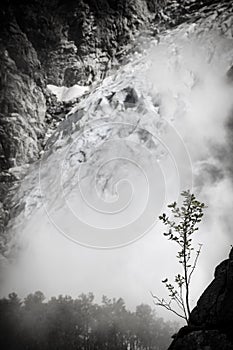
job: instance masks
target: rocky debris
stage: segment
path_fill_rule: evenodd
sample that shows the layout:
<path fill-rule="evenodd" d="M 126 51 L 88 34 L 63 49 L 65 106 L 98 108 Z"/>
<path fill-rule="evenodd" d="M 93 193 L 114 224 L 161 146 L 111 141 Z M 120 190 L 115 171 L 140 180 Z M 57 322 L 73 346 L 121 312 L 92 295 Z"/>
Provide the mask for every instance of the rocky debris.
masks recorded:
<path fill-rule="evenodd" d="M 98 115 L 100 118 L 105 116 L 105 113 L 111 113 L 112 117 L 112 121 L 117 115 L 122 115 L 128 109 L 133 109 L 137 113 L 141 113 L 142 104 L 138 95 L 136 88 L 134 88 L 126 82 L 125 84 L 116 86 L 110 95 L 107 91 L 99 91 L 98 87 L 93 91 L 90 99 L 79 103 L 77 101 L 68 103 L 60 103 L 60 106 L 56 102 L 51 114 L 56 117 L 51 118 L 52 122 L 56 124 L 56 127 L 52 135 L 48 135 L 44 144 L 45 150 L 49 150 L 49 148 L 57 149 L 57 142 L 60 144 L 63 139 L 65 143 L 70 141 L 66 136 L 72 137 L 76 131 L 80 129 L 80 121 L 84 116 L 86 121 Z M 56 123 L 56 118 L 60 119 L 60 123 Z M 52 94 L 51 96 L 52 100 L 54 97 Z M 144 106 L 145 112 L 146 110 L 146 106 Z"/>
<path fill-rule="evenodd" d="M 182 328 L 176 336 L 173 342 L 169 348 L 169 350 L 192 350 L 196 349 L 203 350 L 218 350 L 216 349 L 228 350 L 233 349 L 233 335 L 232 335 L 233 319 L 233 248 L 229 254 L 229 259 L 225 260 L 218 265 L 215 271 L 214 279 L 204 292 L 198 301 L 196 306 L 191 313 L 188 326 Z"/>
<path fill-rule="evenodd" d="M 53 132 L 60 122 L 65 119 L 66 116 L 70 111 L 80 100 L 80 98 L 76 98 L 73 100 L 65 102 L 66 101 L 59 101 L 55 95 L 49 91 L 47 89 L 46 94 L 46 107 L 45 121 L 49 128 L 48 131 Z"/>

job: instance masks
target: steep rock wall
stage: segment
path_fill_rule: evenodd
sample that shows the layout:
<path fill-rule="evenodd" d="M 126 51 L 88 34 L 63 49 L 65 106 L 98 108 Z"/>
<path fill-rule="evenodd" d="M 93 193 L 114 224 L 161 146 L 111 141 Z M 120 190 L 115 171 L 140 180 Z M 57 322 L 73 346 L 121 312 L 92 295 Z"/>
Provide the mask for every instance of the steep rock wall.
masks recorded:
<path fill-rule="evenodd" d="M 154 16 L 155 6 L 154 1 L 147 0 L 127 1 L 99 1 L 83 0 L 75 1 L 71 0 L 63 2 L 58 0 L 44 1 L 36 1 L 24 0 L 20 2 L 9 0 L 2 3 L 0 11 L 0 153 L 0 231 L 2 236 L 9 219 L 13 215 L 11 207 L 11 198 L 27 169 L 28 165 L 38 159 L 43 148 L 45 136 L 49 128 L 55 128 L 70 108 L 69 104 L 59 103 L 47 89 L 47 84 L 70 86 L 75 84 L 88 85 L 105 77 L 108 71 L 120 59 L 122 49 L 136 34 L 139 29 L 146 28 Z M 22 168 L 17 172 L 17 166 Z"/>
<path fill-rule="evenodd" d="M 214 279 L 201 296 L 191 314 L 188 326 L 182 328 L 176 336 L 169 350 L 192 350 L 196 349 L 201 350 L 215 350 L 220 349 L 225 350 L 229 350 L 233 349 L 233 337 L 232 333 L 233 325 L 233 250 L 232 248 L 228 259 L 220 263 L 215 270 Z"/>
<path fill-rule="evenodd" d="M 145 37 L 150 38 L 157 35 L 166 28 L 170 28 L 187 21 L 195 21 L 206 16 L 211 13 L 215 13 L 214 18 L 219 15 L 226 14 L 226 22 L 228 13 L 232 11 L 232 6 L 228 1 L 188 0 L 181 2 L 174 0 L 70 0 L 66 1 L 56 0 L 23 0 L 19 2 L 15 0 L 6 0 L 1 3 L 0 14 L 0 169 L 0 236 L 6 239 L 5 228 L 16 210 L 11 201 L 12 195 L 16 192 L 21 180 L 27 172 L 30 164 L 39 159 L 46 141 L 73 106 L 69 103 L 61 103 L 47 90 L 47 84 L 52 84 L 60 86 L 71 86 L 75 84 L 90 86 L 95 81 L 101 81 L 111 69 L 117 68 L 137 42 L 141 48 L 145 45 Z M 146 35 L 136 40 L 134 45 L 134 38 L 144 31 Z M 15 206 L 20 208 L 20 202 Z"/>

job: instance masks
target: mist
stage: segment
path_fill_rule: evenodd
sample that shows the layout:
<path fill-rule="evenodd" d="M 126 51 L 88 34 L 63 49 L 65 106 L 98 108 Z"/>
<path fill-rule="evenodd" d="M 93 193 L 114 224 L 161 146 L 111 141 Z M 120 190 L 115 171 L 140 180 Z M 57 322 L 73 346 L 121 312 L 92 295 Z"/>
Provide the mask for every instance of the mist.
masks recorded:
<path fill-rule="evenodd" d="M 163 227 L 158 221 L 158 215 L 165 211 L 167 204 L 179 198 L 179 193 L 189 188 L 197 197 L 208 205 L 204 219 L 194 240 L 195 244 L 202 243 L 203 247 L 192 285 L 192 307 L 212 278 L 216 264 L 227 257 L 232 241 L 232 158 L 231 125 L 230 121 L 233 108 L 233 88 L 226 79 L 226 73 L 232 64 L 233 50 L 232 40 L 221 37 L 214 33 L 197 39 L 195 34 L 180 31 L 170 35 L 165 35 L 159 43 L 145 51 L 141 67 L 136 54 L 126 68 L 122 68 L 119 79 L 125 79 L 127 85 L 128 71 L 135 77 L 132 81 L 140 99 L 149 105 L 150 111 L 141 115 L 137 109 L 114 113 L 107 104 L 101 106 L 101 116 L 110 118 L 110 122 L 120 122 L 129 137 L 125 142 L 118 129 L 103 141 L 99 141 L 84 128 L 82 139 L 87 139 L 90 162 L 83 164 L 76 180 L 76 165 L 72 169 L 70 156 L 80 145 L 80 137 L 67 148 L 63 146 L 57 152 L 42 160 L 40 183 L 43 198 L 37 197 L 47 205 L 39 206 L 29 217 L 25 214 L 19 226 L 15 226 L 11 249 L 16 245 L 20 247 L 12 258 L 2 260 L 1 296 L 15 290 L 21 297 L 35 290 L 41 290 L 48 297 L 61 294 L 74 296 L 92 291 L 99 301 L 103 294 L 109 297 L 123 297 L 128 307 L 134 307 L 142 302 L 154 305 L 150 291 L 160 296 L 166 296 L 161 281 L 164 277 L 172 278 L 179 268 L 176 262 L 176 247 L 163 236 Z M 136 116 L 140 116 L 139 128 L 146 131 L 146 141 L 142 144 L 139 131 L 134 134 L 125 127 L 126 121 L 131 127 L 139 121 Z M 110 92 L 113 84 L 110 75 L 103 83 L 104 89 L 96 90 L 92 98 L 94 102 L 100 94 Z M 56 177 L 59 159 L 64 171 L 64 194 L 60 195 L 60 177 Z M 83 127 L 91 119 L 85 116 L 81 121 Z M 155 309 L 166 318 L 173 317 L 159 309 Z M 32 171 L 38 181 L 38 168 L 34 167 Z M 28 187 L 31 179 L 30 174 L 23 186 Z M 152 145 L 147 142 L 153 135 Z M 76 187 L 79 181 L 82 187 Z M 85 106 L 85 99 L 80 106 Z"/>

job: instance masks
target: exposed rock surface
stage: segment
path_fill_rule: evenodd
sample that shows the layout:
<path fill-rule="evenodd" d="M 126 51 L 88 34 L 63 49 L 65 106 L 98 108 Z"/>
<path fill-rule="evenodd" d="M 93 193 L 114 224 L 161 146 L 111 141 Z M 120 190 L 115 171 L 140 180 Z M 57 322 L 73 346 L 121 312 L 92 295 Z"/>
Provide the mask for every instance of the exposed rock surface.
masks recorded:
<path fill-rule="evenodd" d="M 142 50 L 148 40 L 166 28 L 173 27 L 185 21 L 196 21 L 211 15 L 209 23 L 213 24 L 216 17 L 221 17 L 224 24 L 221 29 L 224 33 L 231 30 L 231 18 L 227 17 L 232 5 L 227 1 L 200 1 L 186 0 L 181 3 L 174 0 L 164 1 L 144 0 L 124 1 L 107 0 L 97 1 L 93 0 L 63 1 L 59 0 L 41 1 L 24 0 L 19 2 L 12 0 L 6 0 L 1 4 L 0 15 L 0 86 L 1 93 L 0 102 L 0 174 L 1 182 L 0 203 L 0 232 L 4 229 L 11 215 L 10 210 L 10 198 L 20 180 L 27 170 L 27 165 L 38 159 L 46 141 L 72 107 L 72 101 L 67 103 L 57 101 L 47 88 L 47 84 L 70 87 L 76 84 L 88 86 L 104 78 L 110 69 L 116 68 L 126 54 L 133 50 L 134 46 Z M 137 102 L 137 96 L 130 90 L 124 104 L 130 109 Z M 24 166 L 22 171 L 8 171 L 19 166 Z M 143 29 L 146 35 L 142 35 Z M 141 38 L 137 37 L 141 32 Z"/>
<path fill-rule="evenodd" d="M 180 330 L 172 344 L 169 348 L 169 350 L 195 350 L 213 350 L 217 349 L 228 350 L 233 349 L 233 336 L 232 332 L 233 326 L 233 250 L 232 248 L 228 259 L 219 264 L 216 269 L 214 279 L 204 292 L 198 301 L 196 306 L 191 314 L 188 326 L 184 327 Z"/>
<path fill-rule="evenodd" d="M 70 87 L 76 84 L 87 86 L 106 77 L 109 70 L 118 67 L 119 63 L 126 61 L 125 55 L 138 45 L 141 50 L 151 38 L 167 28 L 172 28 L 184 22 L 198 23 L 207 18 L 204 27 L 209 29 L 219 25 L 221 34 L 233 38 L 232 1 L 194 1 L 116 0 L 59 0 L 41 1 L 23 0 L 19 2 L 15 0 L 5 0 L 1 6 L 0 13 L 0 180 L 0 232 L 3 239 L 0 248 L 3 252 L 7 237 L 2 234 L 10 218 L 20 212 L 25 203 L 21 202 L 12 206 L 11 199 L 22 179 L 27 172 L 29 165 L 37 160 L 45 147 L 52 149 L 62 133 L 64 139 L 79 127 L 78 122 L 87 114 L 85 108 L 69 113 L 77 101 L 61 102 L 46 88 L 47 84 Z M 189 326 L 180 330 L 170 349 L 204 350 L 233 349 L 233 250 L 228 258 L 217 267 L 214 280 L 202 295 L 191 315 Z M 141 115 L 147 112 L 146 107 L 140 98 L 140 94 L 135 87 L 127 84 L 110 95 L 101 95 L 94 106 L 90 101 L 88 112 L 91 115 L 103 109 L 103 115 L 108 108 L 112 112 L 111 106 L 120 111 L 128 109 Z M 84 152 L 80 150 L 77 160 L 87 157 Z M 134 45 L 134 38 L 145 29 L 145 36 L 138 37 Z M 228 73 L 228 78 L 232 81 L 232 68 Z M 160 104 L 155 101 L 153 106 L 157 108 Z M 38 178 L 33 182 L 35 189 Z"/>
<path fill-rule="evenodd" d="M 147 26 L 152 19 L 156 9 L 153 1 L 148 0 L 126 1 L 93 1 L 89 0 L 67 1 L 52 0 L 48 1 L 36 1 L 24 0 L 19 2 L 12 0 L 2 2 L 0 12 L 0 111 L 0 178 L 1 182 L 0 201 L 0 231 L 3 231 L 11 215 L 10 204 L 11 195 L 15 192 L 17 184 L 24 175 L 28 164 L 38 159 L 46 141 L 58 124 L 62 120 L 72 107 L 72 102 L 64 103 L 58 101 L 46 88 L 47 84 L 62 85 L 69 87 L 76 84 L 89 86 L 94 80 L 100 80 L 122 55 L 122 49 L 136 33 L 141 28 Z M 10 170 L 24 165 L 25 171 L 17 172 L 17 178 Z"/>
<path fill-rule="evenodd" d="M 161 31 L 163 27 L 173 26 L 190 19 L 195 20 L 201 17 L 205 17 L 212 12 L 219 14 L 230 6 L 227 1 L 185 1 L 181 4 L 176 1 L 155 1 L 151 0 L 123 1 L 104 0 L 100 1 L 88 0 L 70 0 L 65 2 L 56 0 L 46 1 L 36 1 L 24 0 L 20 2 L 8 0 L 1 5 L 0 19 L 1 25 L 0 55 L 1 65 L 1 104 L 0 108 L 2 129 L 7 131 L 1 131 L 1 169 L 5 170 L 14 165 L 21 165 L 36 159 L 40 150 L 41 140 L 44 136 L 47 120 L 51 121 L 53 117 L 44 119 L 46 114 L 46 103 L 49 110 L 50 98 L 46 88 L 47 84 L 71 86 L 75 84 L 84 85 L 89 85 L 94 81 L 105 77 L 109 69 L 115 67 L 118 61 L 127 50 L 127 46 L 143 28 L 150 28 L 150 33 Z M 15 128 L 9 133 L 14 119 L 17 118 L 18 129 L 24 130 L 27 141 L 20 139 Z M 11 119 L 11 113 L 16 113 Z"/>

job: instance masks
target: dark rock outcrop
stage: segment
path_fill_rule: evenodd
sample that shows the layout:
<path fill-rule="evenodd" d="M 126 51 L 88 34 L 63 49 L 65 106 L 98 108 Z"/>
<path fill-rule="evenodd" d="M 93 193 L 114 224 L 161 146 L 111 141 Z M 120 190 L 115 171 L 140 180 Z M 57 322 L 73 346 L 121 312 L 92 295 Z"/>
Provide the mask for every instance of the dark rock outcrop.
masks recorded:
<path fill-rule="evenodd" d="M 1 94 L 0 108 L 1 118 L 1 157 L 0 161 L 1 171 L 9 168 L 27 163 L 37 158 L 40 150 L 40 141 L 44 136 L 48 117 L 45 120 L 46 106 L 48 110 L 50 106 L 47 102 L 46 84 L 71 86 L 75 84 L 88 85 L 97 79 L 103 78 L 114 62 L 116 55 L 140 27 L 146 26 L 153 15 L 154 8 L 148 7 L 146 0 L 116 2 L 107 0 L 103 1 L 71 1 L 63 2 L 58 0 L 44 1 L 35 1 L 25 0 L 18 2 L 11 0 L 2 4 L 0 17 L 1 29 L 0 48 L 1 80 L 0 84 Z"/>
<path fill-rule="evenodd" d="M 230 253 L 229 258 L 218 265 L 215 271 L 214 279 L 204 292 L 198 301 L 196 306 L 191 313 L 188 326 L 182 328 L 176 336 L 173 342 L 169 348 L 169 350 L 198 350 L 218 350 L 216 349 L 228 350 L 233 349 L 233 336 L 232 332 L 233 328 L 233 248 Z"/>

